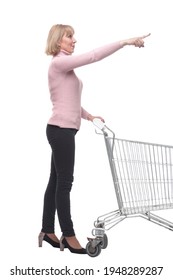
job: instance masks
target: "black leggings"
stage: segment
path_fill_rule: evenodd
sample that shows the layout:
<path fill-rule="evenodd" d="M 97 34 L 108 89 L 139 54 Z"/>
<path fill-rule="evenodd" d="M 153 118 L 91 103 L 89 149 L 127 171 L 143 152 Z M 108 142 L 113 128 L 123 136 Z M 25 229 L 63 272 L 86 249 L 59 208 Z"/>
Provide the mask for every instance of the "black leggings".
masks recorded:
<path fill-rule="evenodd" d="M 60 227 L 63 235 L 68 237 L 75 235 L 73 227 L 73 223 L 71 218 L 70 205 L 70 192 L 72 187 L 74 167 L 75 151 L 75 135 L 77 131 L 76 129 L 64 128 L 48 124 L 46 130 L 47 138 L 52 149 L 51 168 L 50 176 L 46 191 L 44 197 L 43 217 L 42 224 L 42 232 L 49 233 L 54 233 L 55 217 L 55 213 L 57 209 L 57 211 Z"/>

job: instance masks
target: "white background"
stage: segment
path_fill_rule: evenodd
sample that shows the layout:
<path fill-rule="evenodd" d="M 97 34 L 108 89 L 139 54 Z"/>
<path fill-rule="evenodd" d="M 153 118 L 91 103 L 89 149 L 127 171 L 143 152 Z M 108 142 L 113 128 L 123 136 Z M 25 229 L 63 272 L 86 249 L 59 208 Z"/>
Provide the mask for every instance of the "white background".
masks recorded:
<path fill-rule="evenodd" d="M 81 53 L 110 42 L 151 32 L 151 36 L 146 39 L 145 48 L 139 49 L 131 47 L 126 47 L 103 61 L 75 70 L 84 83 L 82 101 L 83 107 L 93 114 L 101 115 L 105 118 L 107 125 L 115 131 L 117 137 L 173 145 L 172 120 L 172 66 L 173 62 L 171 37 L 173 22 L 171 6 L 171 0 L 89 0 L 85 1 L 73 0 L 60 1 L 50 0 L 35 1 L 7 0 L 0 3 L 0 34 L 1 38 L 0 53 L 0 113 L 1 129 L 0 162 L 1 166 L 0 187 L 0 212 L 1 244 L 0 251 L 3 258 L 3 272 L 6 280 L 11 278 L 9 270 L 16 265 L 20 268 L 34 267 L 39 268 L 63 268 L 66 264 L 70 269 L 81 268 L 92 268 L 101 271 L 94 276 L 96 280 L 103 276 L 105 266 L 164 266 L 162 276 L 153 276 L 153 279 L 172 279 L 172 244 L 173 232 L 140 218 L 126 219 L 107 233 L 109 245 L 96 259 L 88 256 L 72 255 L 67 249 L 63 253 L 45 244 L 43 248 L 37 248 L 37 237 L 41 228 L 41 223 L 44 192 L 48 181 L 50 164 L 50 150 L 45 133 L 46 124 L 51 112 L 51 108 L 47 83 L 47 71 L 50 59 L 44 53 L 48 31 L 53 24 L 60 23 L 69 24 L 74 27 L 77 41 L 75 52 Z M 105 147 L 102 136 L 96 135 L 92 124 L 86 121 L 82 121 L 81 129 L 76 138 L 76 153 L 75 180 L 71 196 L 72 206 L 72 214 L 77 236 L 84 247 L 86 243 L 86 237 L 91 235 L 94 220 L 100 215 L 116 209 L 117 205 Z M 169 220 L 173 219 L 171 210 L 163 211 L 162 216 Z M 122 278 L 127 280 L 127 276 L 104 276 L 109 279 Z M 35 276 L 36 279 L 48 279 L 48 276 Z M 135 279 L 145 279 L 145 276 L 135 276 Z M 59 237 L 60 233 L 57 222 L 56 232 Z M 53 276 L 49 279 L 58 279 L 58 276 Z M 86 275 L 84 279 L 94 278 Z M 21 279 L 30 279 L 24 275 Z"/>

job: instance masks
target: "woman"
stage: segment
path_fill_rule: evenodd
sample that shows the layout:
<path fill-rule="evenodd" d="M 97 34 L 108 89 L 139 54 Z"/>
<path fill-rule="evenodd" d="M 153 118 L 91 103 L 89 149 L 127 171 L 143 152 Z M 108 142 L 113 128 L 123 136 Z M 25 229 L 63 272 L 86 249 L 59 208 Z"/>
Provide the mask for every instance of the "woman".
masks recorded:
<path fill-rule="evenodd" d="M 74 51 L 76 41 L 74 37 L 74 29 L 68 25 L 57 24 L 52 27 L 49 32 L 47 41 L 46 54 L 53 57 L 50 64 L 48 72 L 48 77 L 50 96 L 53 105 L 52 114 L 48 122 L 46 131 L 48 140 L 52 150 L 51 169 L 49 181 L 44 197 L 44 201 L 42 225 L 42 229 L 39 235 L 39 246 L 42 247 L 42 241 L 45 240 L 54 247 L 60 248 L 61 252 L 66 246 L 72 253 L 85 254 L 86 250 L 81 245 L 76 237 L 70 211 L 70 192 L 72 187 L 74 166 L 75 150 L 75 135 L 80 128 L 81 118 L 91 121 L 96 117 L 104 121 L 101 117 L 90 115 L 81 105 L 81 101 L 82 83 L 75 74 L 74 69 L 85 65 L 99 61 L 104 58 L 111 55 L 125 46 L 130 45 L 137 47 L 144 47 L 144 39 L 151 34 L 140 37 L 133 38 L 112 43 L 80 55 L 71 55 Z M 60 241 L 55 234 L 54 224 L 55 220 L 55 213 L 56 209 L 62 234 Z"/>

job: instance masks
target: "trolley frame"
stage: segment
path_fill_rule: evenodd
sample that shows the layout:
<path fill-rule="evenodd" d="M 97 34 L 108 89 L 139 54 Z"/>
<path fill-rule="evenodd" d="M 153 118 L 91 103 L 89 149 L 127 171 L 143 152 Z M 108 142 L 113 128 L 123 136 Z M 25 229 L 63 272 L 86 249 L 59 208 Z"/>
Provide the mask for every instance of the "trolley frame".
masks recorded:
<path fill-rule="evenodd" d="M 94 257 L 101 253 L 101 249 L 107 248 L 108 240 L 105 232 L 113 227 L 126 218 L 141 217 L 166 228 L 173 231 L 173 223 L 155 214 L 151 213 L 151 211 L 167 209 L 173 209 L 173 146 L 155 144 L 144 142 L 119 139 L 115 137 L 115 133 L 109 128 L 99 119 L 94 119 L 93 122 L 97 129 L 96 133 L 104 136 L 105 143 L 115 190 L 118 205 L 118 209 L 98 217 L 94 224 L 94 228 L 92 231 L 92 235 L 96 238 L 90 238 L 86 248 L 89 255 Z"/>

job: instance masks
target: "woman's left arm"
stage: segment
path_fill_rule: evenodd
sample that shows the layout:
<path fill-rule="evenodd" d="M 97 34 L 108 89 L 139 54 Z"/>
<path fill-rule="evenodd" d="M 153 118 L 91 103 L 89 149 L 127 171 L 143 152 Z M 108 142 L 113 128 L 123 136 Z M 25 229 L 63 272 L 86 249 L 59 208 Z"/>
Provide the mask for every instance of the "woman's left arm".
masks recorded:
<path fill-rule="evenodd" d="M 98 118 L 102 121 L 105 122 L 103 118 L 100 116 L 94 116 L 89 113 L 82 107 L 81 108 L 81 116 L 84 120 L 85 119 L 89 121 L 93 121 L 93 119 Z"/>

